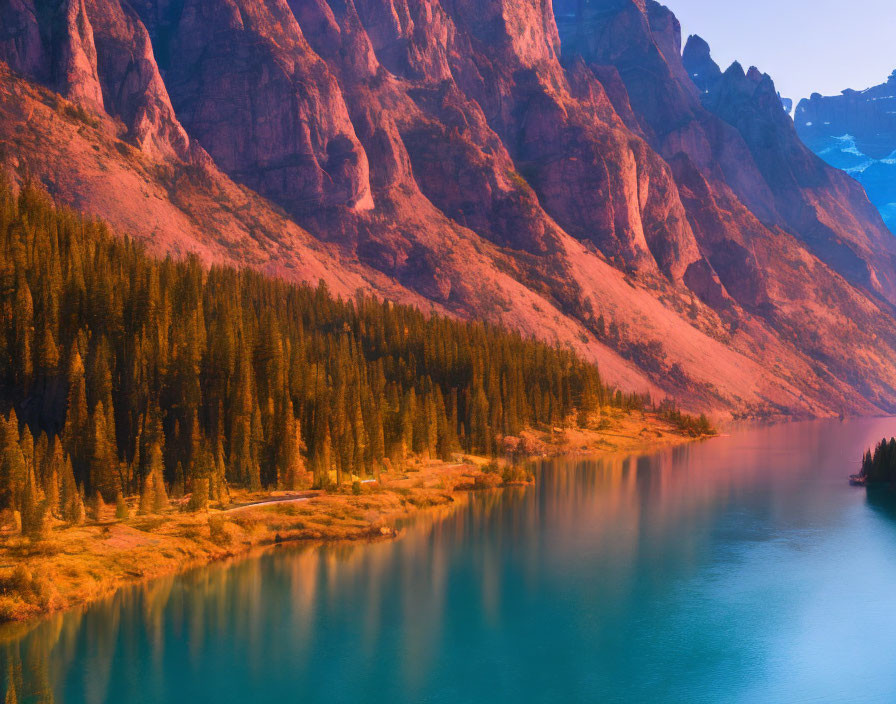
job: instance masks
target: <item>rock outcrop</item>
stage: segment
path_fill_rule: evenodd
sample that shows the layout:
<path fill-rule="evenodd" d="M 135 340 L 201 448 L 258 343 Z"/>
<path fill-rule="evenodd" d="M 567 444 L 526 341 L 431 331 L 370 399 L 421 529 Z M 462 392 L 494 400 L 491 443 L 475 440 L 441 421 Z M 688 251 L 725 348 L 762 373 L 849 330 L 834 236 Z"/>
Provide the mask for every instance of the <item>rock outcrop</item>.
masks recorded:
<path fill-rule="evenodd" d="M 229 175 L 271 198 L 295 214 L 330 207 L 360 210 L 373 208 L 367 156 L 358 141 L 339 88 L 325 63 L 311 50 L 286 0 L 187 0 L 175 8 L 166 3 L 140 2 L 136 9 L 149 23 L 175 110 L 186 130 Z"/>
<path fill-rule="evenodd" d="M 92 26 L 84 0 L 53 0 L 37 3 L 33 0 L 5 0 L 0 7 L 3 35 L 0 39 L 0 58 L 13 69 L 49 85 L 65 96 L 92 110 L 103 111 L 102 93 L 97 72 L 97 57 Z"/>

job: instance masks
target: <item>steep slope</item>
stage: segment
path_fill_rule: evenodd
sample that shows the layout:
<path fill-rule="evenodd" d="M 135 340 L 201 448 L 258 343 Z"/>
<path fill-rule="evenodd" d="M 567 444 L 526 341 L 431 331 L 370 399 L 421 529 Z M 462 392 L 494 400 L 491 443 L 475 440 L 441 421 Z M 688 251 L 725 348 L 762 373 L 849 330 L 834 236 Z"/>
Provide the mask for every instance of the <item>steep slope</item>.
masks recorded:
<path fill-rule="evenodd" d="M 699 71 L 710 59 L 703 58 L 691 67 L 694 55 L 701 57 L 703 41 L 693 37 L 684 51 L 684 64 L 703 88 L 701 99 L 706 108 L 738 129 L 762 175 L 775 197 L 775 206 L 782 219 L 779 223 L 801 238 L 818 256 L 853 282 L 883 296 L 893 303 L 896 280 L 896 239 L 886 230 L 864 191 L 852 179 L 822 163 L 799 139 L 792 121 L 783 110 L 771 78 L 752 67 L 746 74 L 737 63 L 717 78 Z"/>
<path fill-rule="evenodd" d="M 0 154 L 5 168 L 2 177 L 15 183 L 27 179 L 38 180 L 49 192 L 86 213 L 102 214 L 120 231 L 145 240 L 156 254 L 195 255 L 212 264 L 225 262 L 249 265 L 270 273 L 312 282 L 323 279 L 334 292 L 350 297 L 357 289 L 382 291 L 419 305 L 427 303 L 377 272 L 366 269 L 340 253 L 337 247 L 320 243 L 254 193 L 231 182 L 209 162 L 198 165 L 174 161 L 158 161 L 120 138 L 127 136 L 120 123 L 85 112 L 82 108 L 47 90 L 14 77 L 0 63 Z"/>
<path fill-rule="evenodd" d="M 870 199 L 892 231 L 896 232 L 896 71 L 885 83 L 860 91 L 845 89 L 840 96 L 822 96 L 817 93 L 799 103 L 795 115 L 795 123 L 798 134 L 809 148 L 828 163 L 855 178 L 866 190 Z"/>
<path fill-rule="evenodd" d="M 577 349 L 600 363 L 608 379 L 631 389 L 673 394 L 690 407 L 745 414 L 870 412 L 893 407 L 896 341 L 890 304 L 894 288 L 880 222 L 867 216 L 872 210 L 797 144 L 749 76 L 724 78 L 707 53 L 699 58 L 713 75 L 714 86 L 698 89 L 681 59 L 678 22 L 658 3 L 602 0 L 585 8 L 558 6 L 558 24 L 550 3 L 523 0 L 198 0 L 170 3 L 153 0 L 55 0 L 53 12 L 36 11 L 30 0 L 0 0 L 0 15 L 10 29 L 0 41 L 0 56 L 15 72 L 61 93 L 63 101 L 10 73 L 2 73 L 0 142 L 15 179 L 28 171 L 58 197 L 153 242 L 160 251 L 197 251 L 209 261 L 234 260 L 299 280 L 325 279 L 347 295 L 357 287 L 464 316 L 492 320 Z M 753 137 L 773 131 L 771 143 Z"/>
<path fill-rule="evenodd" d="M 580 56 L 590 64 L 615 66 L 627 87 L 629 100 L 652 144 L 668 160 L 685 154 L 718 191 L 728 190 L 765 224 L 786 229 L 804 241 L 817 256 L 855 284 L 892 302 L 896 301 L 896 244 L 870 206 L 867 197 L 855 183 L 822 163 L 801 143 L 777 96 L 772 80 L 754 68 L 746 74 L 736 62 L 724 74 L 710 57 L 708 44 L 697 36 L 690 39 L 682 60 L 680 25 L 669 10 L 653 0 L 609 0 L 580 6 L 570 0 L 559 0 L 560 28 L 566 58 Z"/>
<path fill-rule="evenodd" d="M 628 101 L 650 142 L 673 166 L 693 230 L 704 253 L 728 291 L 744 307 L 768 321 L 777 331 L 798 330 L 808 323 L 815 327 L 813 335 L 796 335 L 793 343 L 808 355 L 839 367 L 837 374 L 851 375 L 852 360 L 831 349 L 831 339 L 840 334 L 838 322 L 824 319 L 839 309 L 847 314 L 853 293 L 836 285 L 827 274 L 798 286 L 797 281 L 805 275 L 783 262 L 817 258 L 873 298 L 879 325 L 892 313 L 896 245 L 857 184 L 822 163 L 800 142 L 769 77 L 752 68 L 746 75 L 737 63 L 723 73 L 711 58 L 707 44 L 694 36 L 680 56 L 680 27 L 668 9 L 652 1 L 619 0 L 583 5 L 562 1 L 557 7 L 566 63 L 582 59 L 598 74 L 610 63 L 627 87 Z"/>
<path fill-rule="evenodd" d="M 120 139 L 126 135 L 120 123 L 90 114 L 52 92 L 17 78 L 0 64 L 0 160 L 4 167 L 2 176 L 14 182 L 35 178 L 53 195 L 87 213 L 100 213 L 119 230 L 145 240 L 156 254 L 197 255 L 207 262 L 247 265 L 284 278 L 312 283 L 322 280 L 337 294 L 348 298 L 360 290 L 445 313 L 446 309 L 361 262 L 337 244 L 320 242 L 255 193 L 230 181 L 209 163 L 187 164 L 176 161 L 157 161 Z M 459 249 L 449 256 L 465 259 L 464 267 L 481 278 L 462 284 L 478 294 L 483 311 L 459 309 L 454 312 L 503 319 L 511 326 L 562 344 L 574 346 L 591 358 L 600 360 L 607 377 L 629 388 L 662 393 L 641 371 L 610 349 L 592 340 L 586 346 L 587 329 L 567 318 L 546 299 L 526 289 L 472 249 Z M 608 266 L 606 270 L 613 277 L 617 272 Z M 477 257 L 484 261 L 477 269 Z M 436 285 L 428 278 L 425 285 Z"/>

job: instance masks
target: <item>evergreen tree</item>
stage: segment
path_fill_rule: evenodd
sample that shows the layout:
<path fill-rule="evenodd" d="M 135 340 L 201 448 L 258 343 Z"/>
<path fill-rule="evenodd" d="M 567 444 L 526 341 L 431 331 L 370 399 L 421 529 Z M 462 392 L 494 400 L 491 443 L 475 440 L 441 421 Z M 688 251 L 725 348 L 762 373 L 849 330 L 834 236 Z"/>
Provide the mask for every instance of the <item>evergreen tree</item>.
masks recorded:
<path fill-rule="evenodd" d="M 67 406 L 63 443 L 65 450 L 72 460 L 73 469 L 77 477 L 84 481 L 88 473 L 88 442 L 90 437 L 85 378 L 83 362 L 77 347 L 77 343 L 73 343 L 69 357 Z"/>
<path fill-rule="evenodd" d="M 195 480 L 192 493 L 188 505 L 188 509 L 193 512 L 206 511 L 208 507 L 209 499 L 209 482 L 207 476 L 201 476 Z"/>
<path fill-rule="evenodd" d="M 318 424 L 319 434 L 316 436 L 314 466 L 314 486 L 318 488 L 324 488 L 328 486 L 330 482 L 330 473 L 332 466 L 332 446 L 328 419 L 321 417 Z"/>
<path fill-rule="evenodd" d="M 305 449 L 299 425 L 290 407 L 284 414 L 285 426 L 282 442 L 280 446 L 280 461 L 281 467 L 279 472 L 283 488 L 290 490 L 295 490 L 299 488 L 305 472 L 305 466 L 302 453 Z"/>
<path fill-rule="evenodd" d="M 118 520 L 127 520 L 130 516 L 130 511 L 122 493 L 119 491 L 116 496 L 116 510 L 115 515 Z"/>
<path fill-rule="evenodd" d="M 20 511 L 21 517 L 21 529 L 23 534 L 29 537 L 36 538 L 41 537 L 45 531 L 46 513 L 46 506 L 43 502 L 38 490 L 33 468 L 28 467 L 26 471 L 26 478 L 23 491 Z"/>
<path fill-rule="evenodd" d="M 16 277 L 13 295 L 12 357 L 13 368 L 12 375 L 14 386 L 22 392 L 27 393 L 31 388 L 33 373 L 34 326 L 33 311 L 33 301 L 30 289 L 25 277 L 21 273 Z"/>
<path fill-rule="evenodd" d="M 91 520 L 97 522 L 101 520 L 104 506 L 103 498 L 99 491 L 95 490 L 90 496 L 90 499 L 88 503 L 88 515 Z"/>
<path fill-rule="evenodd" d="M 57 464 L 54 462 L 50 470 L 50 474 L 46 479 L 44 485 L 44 493 L 46 498 L 47 510 L 50 516 L 57 517 L 61 516 L 61 498 L 59 472 L 58 467 L 63 466 L 62 461 Z"/>
<path fill-rule="evenodd" d="M 16 415 L 13 410 L 8 419 L 0 430 L 2 446 L 2 456 L 0 456 L 0 486 L 2 486 L 6 504 L 14 510 L 21 510 L 22 498 L 28 477 L 28 467 L 18 439 L 18 423 Z"/>
<path fill-rule="evenodd" d="M 140 489 L 142 513 L 167 507 L 166 483 L 174 494 L 191 493 L 204 479 L 210 500 L 225 501 L 230 484 L 254 489 L 301 486 L 306 465 L 312 470 L 314 486 L 328 486 L 332 469 L 340 486 L 351 476 L 377 474 L 387 456 L 401 468 L 411 455 L 448 458 L 459 447 L 487 455 L 495 452 L 497 438 L 531 427 L 545 429 L 576 420 L 584 424 L 605 405 L 637 410 L 646 400 L 603 385 L 597 369 L 569 350 L 552 347 L 487 324 L 459 321 L 360 295 L 351 300 L 335 299 L 324 284 L 313 287 L 290 284 L 244 268 L 205 267 L 195 258 L 154 260 L 137 244 L 75 214 L 55 209 L 46 197 L 27 186 L 16 196 L 0 187 L 0 261 L 7 262 L 7 287 L 0 287 L 0 407 L 9 414 L 0 427 L 0 508 L 18 510 L 31 468 L 36 480 L 36 495 L 44 494 L 48 509 L 73 524 L 83 520 L 83 496 L 100 492 L 106 502 Z M 702 433 L 709 423 L 677 414 L 675 422 L 688 432 Z"/>
<path fill-rule="evenodd" d="M 61 484 L 60 499 L 63 520 L 74 525 L 79 525 L 84 522 L 86 513 L 83 498 L 75 479 L 71 460 L 66 456 L 63 464 Z"/>
<path fill-rule="evenodd" d="M 167 509 L 169 504 L 165 484 L 163 473 L 163 466 L 162 451 L 159 443 L 154 443 L 150 449 L 149 460 L 149 468 L 147 478 L 147 483 L 149 494 L 151 498 L 151 507 L 153 513 L 159 513 Z"/>
<path fill-rule="evenodd" d="M 153 488 L 154 478 L 152 475 L 148 475 L 143 480 L 139 497 L 138 512 L 139 515 L 146 515 L 152 513 L 153 509 Z"/>
<path fill-rule="evenodd" d="M 88 454 L 88 486 L 97 491 L 107 500 L 112 501 L 121 489 L 121 480 L 118 469 L 118 463 L 107 427 L 108 420 L 103 402 L 99 402 L 90 416 Z"/>

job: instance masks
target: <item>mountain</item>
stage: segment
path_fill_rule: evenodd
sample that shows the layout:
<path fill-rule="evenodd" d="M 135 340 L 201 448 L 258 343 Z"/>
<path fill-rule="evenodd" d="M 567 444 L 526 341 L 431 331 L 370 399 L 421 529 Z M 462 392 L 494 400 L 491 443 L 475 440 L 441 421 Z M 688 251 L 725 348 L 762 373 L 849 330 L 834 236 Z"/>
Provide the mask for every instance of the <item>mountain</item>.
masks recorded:
<path fill-rule="evenodd" d="M 817 154 L 832 166 L 844 170 L 864 186 L 872 202 L 879 210 L 890 229 L 896 232 L 896 70 L 885 83 L 862 91 L 847 89 L 838 96 L 824 97 L 817 93 L 799 103 L 795 115 L 796 128 L 803 141 Z"/>
<path fill-rule="evenodd" d="M 769 76 L 734 65 L 724 72 L 713 62 L 706 42 L 692 37 L 682 55 L 680 28 L 670 10 L 651 0 L 557 0 L 296 0 L 0 0 L 0 59 L 10 67 L 0 73 L 0 157 L 9 180 L 38 180 L 59 201 L 103 218 L 162 252 L 198 252 L 206 261 L 244 264 L 296 281 L 324 280 L 341 296 L 363 291 L 462 317 L 484 319 L 575 349 L 600 364 L 604 377 L 623 388 L 676 397 L 689 408 L 739 415 L 873 413 L 896 408 L 896 325 L 896 244 L 860 186 L 804 148 Z"/>

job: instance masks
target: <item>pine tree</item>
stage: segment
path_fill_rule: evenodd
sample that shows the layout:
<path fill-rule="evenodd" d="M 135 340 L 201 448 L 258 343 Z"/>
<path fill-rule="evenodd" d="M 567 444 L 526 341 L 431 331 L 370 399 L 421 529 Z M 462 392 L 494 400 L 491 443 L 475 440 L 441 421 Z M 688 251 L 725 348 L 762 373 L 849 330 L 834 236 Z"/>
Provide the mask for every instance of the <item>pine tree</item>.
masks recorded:
<path fill-rule="evenodd" d="M 21 517 L 21 529 L 23 534 L 29 537 L 36 538 L 42 537 L 46 528 L 46 507 L 38 491 L 36 480 L 33 469 L 29 467 L 24 485 L 20 511 Z"/>
<path fill-rule="evenodd" d="M 16 277 L 13 302 L 12 358 L 14 363 L 13 374 L 15 388 L 24 396 L 30 390 L 33 376 L 34 327 L 33 310 L 33 301 L 30 289 L 24 276 L 20 275 Z"/>
<path fill-rule="evenodd" d="M 14 510 L 21 509 L 22 497 L 28 477 L 28 467 L 20 445 L 18 441 L 18 423 L 15 411 L 12 411 L 8 419 L 0 430 L 2 443 L 0 461 L 0 480 L 7 505 Z"/>
<path fill-rule="evenodd" d="M 355 387 L 352 391 L 351 402 L 351 423 L 348 429 L 353 439 L 352 453 L 350 461 L 350 468 L 352 473 L 358 476 L 366 475 L 366 455 L 369 443 L 368 433 L 364 420 L 362 405 L 359 388 Z"/>
<path fill-rule="evenodd" d="M 59 472 L 57 466 L 54 462 L 45 481 L 44 488 L 48 511 L 51 516 L 57 517 L 61 515 L 60 486 Z"/>
<path fill-rule="evenodd" d="M 194 481 L 193 490 L 188 505 L 188 509 L 193 512 L 199 512 L 208 510 L 209 496 L 209 479 L 205 476 L 200 476 Z"/>
<path fill-rule="evenodd" d="M 69 385 L 68 390 L 66 419 L 64 428 L 63 443 L 66 452 L 71 458 L 75 475 L 83 480 L 88 475 L 88 458 L 89 423 L 84 368 L 76 343 L 74 343 L 69 356 L 68 373 Z"/>
<path fill-rule="evenodd" d="M 34 466 L 38 484 L 42 486 L 45 482 L 56 460 L 55 453 L 55 442 L 51 443 L 46 432 L 41 431 L 38 436 L 34 444 Z"/>
<path fill-rule="evenodd" d="M 88 506 L 88 515 L 92 521 L 97 522 L 101 520 L 104 507 L 103 497 L 97 489 L 91 494 Z"/>
<path fill-rule="evenodd" d="M 66 455 L 62 471 L 60 498 L 62 517 L 68 524 L 79 525 L 85 521 L 85 509 L 82 495 L 76 483 L 70 458 Z"/>
<path fill-rule="evenodd" d="M 185 473 L 182 462 L 177 461 L 175 467 L 174 478 L 171 484 L 171 497 L 178 500 L 184 497 Z"/>
<path fill-rule="evenodd" d="M 149 489 L 151 491 L 152 509 L 152 513 L 159 513 L 167 509 L 169 504 L 164 481 L 162 451 L 158 443 L 154 443 L 150 449 L 149 466 L 149 472 L 147 478 Z"/>
<path fill-rule="evenodd" d="M 226 475 L 225 457 L 222 440 L 219 436 L 215 446 L 214 459 L 214 472 L 211 479 L 210 495 L 218 501 L 222 503 L 229 498 L 229 489 L 227 484 Z"/>
<path fill-rule="evenodd" d="M 375 406 L 372 412 L 371 420 L 369 424 L 370 430 L 370 453 L 372 461 L 375 467 L 379 467 L 385 455 L 385 439 L 383 415 L 379 406 Z"/>
<path fill-rule="evenodd" d="M 36 479 L 36 470 L 34 440 L 29 428 L 26 423 L 22 429 L 19 442 L 25 462 L 26 471 L 31 473 Z"/>
<path fill-rule="evenodd" d="M 147 515 L 153 512 L 153 493 L 154 475 L 147 475 L 144 479 L 142 484 L 139 498 L 138 513 L 140 515 Z"/>
<path fill-rule="evenodd" d="M 119 491 L 116 496 L 116 510 L 115 515 L 118 520 L 127 520 L 130 516 L 130 511 L 122 493 Z"/>
<path fill-rule="evenodd" d="M 90 417 L 90 436 L 88 446 L 88 470 L 89 486 L 102 494 L 103 498 L 112 501 L 122 488 L 118 468 L 118 462 L 106 428 L 108 420 L 103 403 L 99 402 Z"/>
<path fill-rule="evenodd" d="M 492 451 L 491 435 L 489 421 L 489 404 L 484 389 L 480 386 L 475 392 L 472 407 L 470 421 L 470 447 L 471 451 L 486 455 L 490 455 Z"/>
<path fill-rule="evenodd" d="M 330 472 L 332 465 L 332 446 L 328 420 L 322 417 L 319 422 L 315 445 L 314 468 L 314 486 L 317 488 L 326 488 L 330 483 Z"/>
<path fill-rule="evenodd" d="M 281 447 L 282 467 L 280 472 L 283 488 L 290 490 L 295 490 L 299 488 L 306 470 L 302 454 L 305 448 L 302 440 L 300 427 L 290 408 L 285 414 L 286 423 Z"/>

